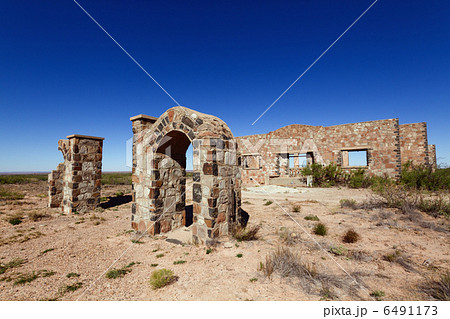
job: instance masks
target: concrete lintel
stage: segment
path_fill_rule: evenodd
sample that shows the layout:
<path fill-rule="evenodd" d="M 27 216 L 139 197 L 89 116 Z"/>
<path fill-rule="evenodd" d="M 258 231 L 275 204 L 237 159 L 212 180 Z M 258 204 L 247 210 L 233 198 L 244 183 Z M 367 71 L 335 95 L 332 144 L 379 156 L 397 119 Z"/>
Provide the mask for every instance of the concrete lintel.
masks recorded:
<path fill-rule="evenodd" d="M 134 116 L 130 118 L 130 121 L 140 120 L 144 120 L 149 122 L 154 123 L 156 122 L 158 118 L 142 114 L 140 114 L 135 116 Z"/>
<path fill-rule="evenodd" d="M 101 137 L 90 136 L 77 134 L 73 134 L 66 137 L 69 139 L 76 138 L 80 139 L 84 139 L 101 140 L 105 140 L 103 139 L 105 138 Z"/>

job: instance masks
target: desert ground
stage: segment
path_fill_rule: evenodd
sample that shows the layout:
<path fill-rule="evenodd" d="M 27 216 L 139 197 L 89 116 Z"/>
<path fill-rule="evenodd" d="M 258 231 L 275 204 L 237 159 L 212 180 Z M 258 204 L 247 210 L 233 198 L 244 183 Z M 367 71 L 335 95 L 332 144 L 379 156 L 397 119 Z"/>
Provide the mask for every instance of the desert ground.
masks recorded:
<path fill-rule="evenodd" d="M 2 189 L 25 194 L 23 199 L 0 200 L 0 264 L 4 266 L 0 278 L 0 300 L 253 300 L 432 300 L 420 287 L 427 280 L 450 270 L 449 221 L 443 217 L 435 218 L 425 214 L 406 215 L 396 210 L 369 204 L 375 197 L 368 189 L 262 187 L 246 186 L 242 192 L 242 207 L 250 216 L 247 227 L 260 226 L 257 240 L 239 241 L 231 237 L 223 238 L 213 247 L 192 244 L 188 229 L 181 229 L 169 234 L 138 238 L 131 228 L 131 185 L 104 185 L 102 207 L 85 214 L 63 215 L 59 209 L 47 208 L 47 182 L 41 181 L 27 184 L 2 185 Z M 313 270 L 315 276 L 284 276 L 275 271 L 269 278 L 261 268 L 268 256 L 280 247 L 285 247 L 297 255 L 307 269 Z M 171 269 L 177 278 L 170 285 L 154 290 L 149 283 L 151 272 L 164 268 Z M 326 236 L 315 235 L 312 229 L 319 221 L 304 219 L 309 215 L 316 215 L 329 231 Z M 343 243 L 342 236 L 351 228 L 361 236 L 355 243 Z M 123 269 L 127 270 L 117 278 L 108 278 L 104 275 L 108 269 Z M 358 203 L 357 207 L 340 208 L 340 199 L 353 199 Z M 20 217 L 22 222 L 13 226 L 9 221 L 13 216 Z M 191 201 L 192 195 L 188 180 L 187 205 Z"/>

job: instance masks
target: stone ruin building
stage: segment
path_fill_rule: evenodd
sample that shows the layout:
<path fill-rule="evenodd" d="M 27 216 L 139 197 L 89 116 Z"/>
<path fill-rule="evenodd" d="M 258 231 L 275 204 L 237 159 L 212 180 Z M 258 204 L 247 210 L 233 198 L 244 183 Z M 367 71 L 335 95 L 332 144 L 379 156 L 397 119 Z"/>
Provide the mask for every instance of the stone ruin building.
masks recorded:
<path fill-rule="evenodd" d="M 369 174 L 396 178 L 400 176 L 402 164 L 408 161 L 418 164 L 425 164 L 436 168 L 436 152 L 435 145 L 429 145 L 427 138 L 427 126 L 425 122 L 399 125 L 398 118 L 325 127 L 293 124 L 281 128 L 269 133 L 237 137 L 238 146 L 241 151 L 242 169 L 242 182 L 247 184 L 289 184 L 304 183 L 301 171 L 304 166 L 314 163 L 328 164 L 333 162 L 346 171 L 358 169 L 364 169 Z M 355 165 L 351 160 L 355 153 L 363 154 L 365 163 Z"/>
<path fill-rule="evenodd" d="M 436 146 L 428 144 L 426 122 L 400 125 L 398 119 L 390 119 L 324 127 L 293 124 L 272 132 L 235 138 L 225 122 L 218 118 L 179 106 L 168 109 L 158 118 L 140 114 L 131 118 L 133 131 L 132 206 L 131 225 L 136 231 L 152 235 L 168 232 L 184 226 L 190 226 L 194 241 L 208 244 L 217 237 L 229 234 L 233 227 L 246 224 L 248 216 L 241 208 L 241 184 L 299 184 L 304 182 L 301 171 L 306 165 L 314 163 L 326 164 L 333 163 L 347 171 L 363 168 L 368 174 L 399 178 L 402 164 L 408 161 L 436 167 Z M 69 135 L 66 140 L 59 140 L 58 144 L 65 161 L 49 174 L 49 207 L 62 207 L 64 213 L 83 212 L 96 207 L 100 203 L 103 138 L 80 135 Z M 191 143 L 193 147 L 193 206 L 186 206 L 186 152 Z M 351 157 L 355 153 L 363 154 L 364 162 L 355 164 Z"/>
<path fill-rule="evenodd" d="M 66 139 L 58 140 L 58 149 L 63 153 L 64 162 L 59 164 L 56 169 L 51 172 L 48 177 L 49 187 L 49 207 L 60 207 L 64 213 L 84 212 L 97 207 L 100 202 L 102 166 L 102 156 L 103 142 L 104 138 L 98 137 L 79 135 L 68 135 Z"/>
<path fill-rule="evenodd" d="M 241 207 L 241 171 L 236 141 L 226 123 L 216 117 L 178 106 L 167 110 L 158 118 L 142 115 L 131 117 L 133 132 L 133 161 L 132 176 L 133 188 L 132 225 L 133 229 L 150 234 L 164 233 L 183 226 L 191 226 L 193 240 L 206 243 L 221 235 L 228 234 L 234 225 L 245 222 Z M 185 204 L 186 178 L 186 151 L 191 143 L 193 147 L 193 199 L 192 216 Z"/>

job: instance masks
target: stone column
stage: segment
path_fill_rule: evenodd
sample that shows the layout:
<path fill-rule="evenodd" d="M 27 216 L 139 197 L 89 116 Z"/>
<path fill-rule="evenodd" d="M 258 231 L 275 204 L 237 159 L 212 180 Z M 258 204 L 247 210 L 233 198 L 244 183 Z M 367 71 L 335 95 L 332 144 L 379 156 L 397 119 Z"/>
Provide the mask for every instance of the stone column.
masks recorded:
<path fill-rule="evenodd" d="M 63 153 L 64 163 L 59 164 L 57 170 L 49 174 L 49 206 L 54 207 L 61 206 L 63 213 L 83 213 L 89 210 L 97 207 L 100 202 L 101 190 L 102 160 L 102 151 L 104 138 L 74 134 L 74 135 L 67 136 L 67 140 L 58 140 L 59 149 Z"/>

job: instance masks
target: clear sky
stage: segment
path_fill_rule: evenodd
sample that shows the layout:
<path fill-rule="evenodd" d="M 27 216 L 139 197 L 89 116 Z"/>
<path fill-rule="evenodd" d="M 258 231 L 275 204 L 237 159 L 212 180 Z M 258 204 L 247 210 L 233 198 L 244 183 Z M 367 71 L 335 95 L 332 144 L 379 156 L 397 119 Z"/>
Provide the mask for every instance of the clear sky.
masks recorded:
<path fill-rule="evenodd" d="M 253 127 L 251 124 L 374 0 L 220 1 L 77 0 L 181 105 L 223 118 L 236 136 L 268 132 L 289 124 L 331 125 L 399 117 L 400 124 L 427 121 L 429 143 L 437 145 L 438 162 L 450 164 L 449 120 L 450 116 L 450 0 L 379 0 L 363 18 L 268 112 Z M 126 170 L 126 142 L 132 135 L 130 117 L 140 113 L 157 116 L 176 104 L 156 86 L 72 0 L 16 0 L 0 2 L 0 172 L 15 171 L 51 171 L 63 159 L 57 148 L 57 140 L 73 133 L 105 137 L 103 164 L 104 171 Z"/>

